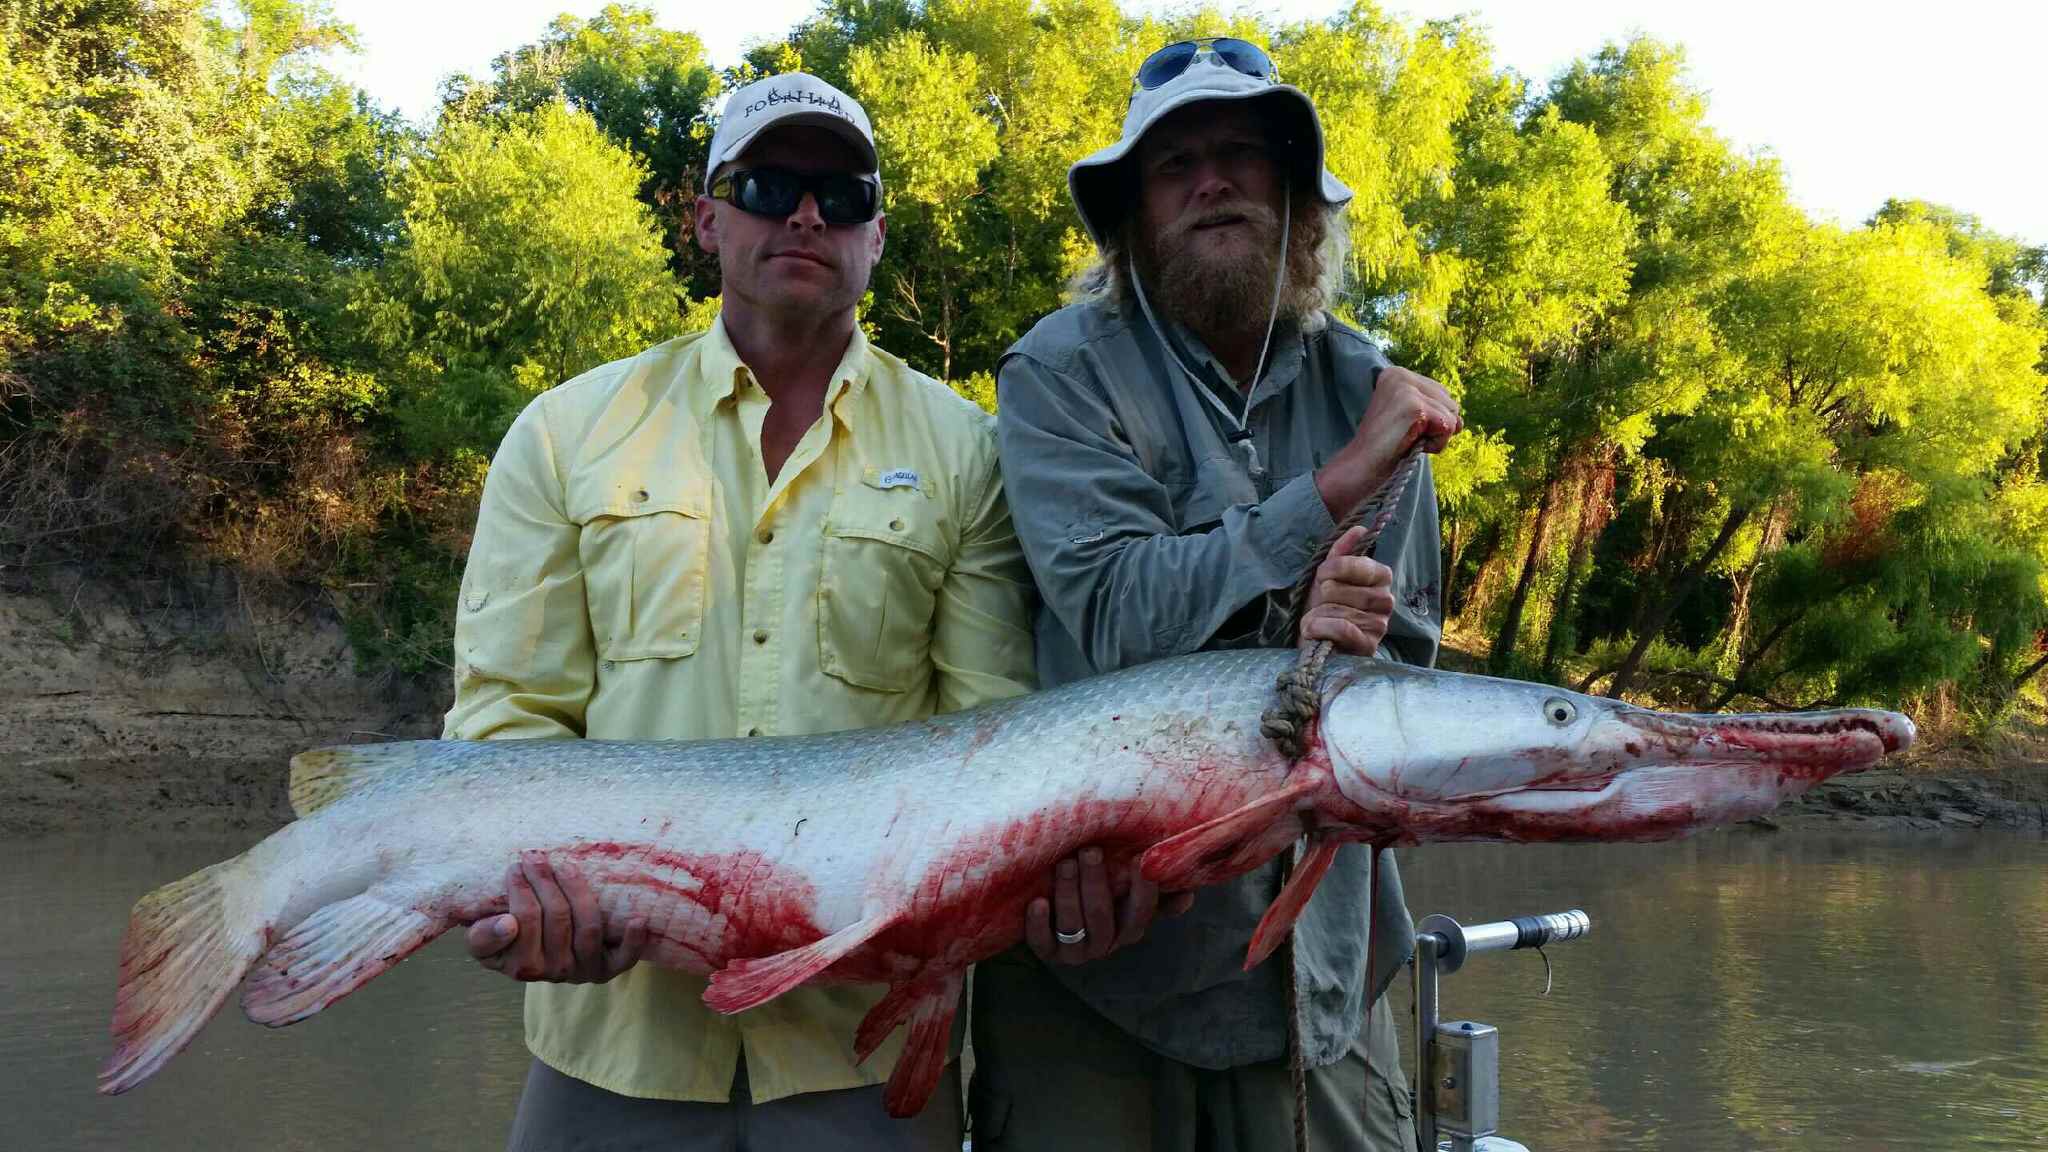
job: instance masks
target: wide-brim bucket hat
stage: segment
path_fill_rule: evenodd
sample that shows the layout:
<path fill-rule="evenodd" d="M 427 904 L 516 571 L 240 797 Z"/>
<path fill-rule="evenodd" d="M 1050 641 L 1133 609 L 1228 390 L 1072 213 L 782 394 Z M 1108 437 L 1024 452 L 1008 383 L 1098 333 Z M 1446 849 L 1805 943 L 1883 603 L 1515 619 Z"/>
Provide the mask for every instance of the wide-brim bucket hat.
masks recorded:
<path fill-rule="evenodd" d="M 1117 233 L 1125 213 L 1134 202 L 1136 184 L 1127 161 L 1152 127 L 1179 108 L 1202 102 L 1249 102 L 1277 128 L 1290 181 L 1297 186 L 1313 185 L 1324 203 L 1334 208 L 1348 203 L 1354 194 L 1325 167 L 1323 134 L 1313 102 L 1298 88 L 1236 70 L 1214 55 L 1197 56 L 1179 75 L 1153 89 L 1142 89 L 1135 94 L 1126 113 L 1120 140 L 1074 163 L 1067 174 L 1070 193 L 1085 228 L 1099 248 Z"/>

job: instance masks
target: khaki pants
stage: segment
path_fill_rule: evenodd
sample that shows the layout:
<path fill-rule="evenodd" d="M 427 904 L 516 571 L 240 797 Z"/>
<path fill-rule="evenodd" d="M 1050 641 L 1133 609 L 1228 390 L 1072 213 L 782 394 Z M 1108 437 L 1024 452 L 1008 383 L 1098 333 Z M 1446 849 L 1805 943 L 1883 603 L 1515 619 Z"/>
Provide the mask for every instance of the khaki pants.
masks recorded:
<path fill-rule="evenodd" d="M 852 1152 L 960 1152 L 962 1133 L 958 1063 L 951 1063 L 927 1107 L 916 1117 L 895 1121 L 884 1112 L 882 1085 L 793 1096 L 758 1105 L 749 1100 L 744 1065 L 739 1070 L 730 1102 L 722 1104 L 665 1101 L 622 1096 L 574 1079 L 535 1059 L 520 1100 L 507 1152 L 782 1152 L 786 1150 L 848 1150 Z"/>
<path fill-rule="evenodd" d="M 976 966 L 973 1001 L 974 1072 L 969 1092 L 973 1152 L 1293 1152 L 1294 1091 L 1285 1060 L 1217 1071 L 1182 1064 L 1147 1049 L 1096 1013 L 1030 959 L 1011 951 Z M 1391 1009 L 1384 998 L 1374 1009 L 1369 1032 L 1341 1061 L 1308 1073 L 1309 1135 L 1311 1152 L 1414 1152 L 1416 1138 Z"/>

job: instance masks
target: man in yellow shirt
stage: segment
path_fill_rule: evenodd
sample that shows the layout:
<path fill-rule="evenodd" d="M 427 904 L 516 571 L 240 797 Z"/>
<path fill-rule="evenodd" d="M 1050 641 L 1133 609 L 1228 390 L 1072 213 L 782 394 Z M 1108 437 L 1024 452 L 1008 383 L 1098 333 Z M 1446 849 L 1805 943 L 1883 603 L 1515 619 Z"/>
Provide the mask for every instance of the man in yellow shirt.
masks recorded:
<path fill-rule="evenodd" d="M 850 96 L 800 72 L 758 81 L 732 94 L 711 145 L 709 193 L 695 203 L 699 244 L 721 261 L 722 315 L 712 328 L 589 372 L 538 397 L 512 425 L 492 465 L 461 593 L 449 738 L 692 739 L 817 732 L 909 721 L 1030 689 L 1029 581 L 1002 493 L 992 424 L 976 407 L 864 340 L 854 312 L 884 245 L 877 157 L 867 116 Z M 581 877 L 535 856 L 510 864 L 511 912 L 471 926 L 468 947 L 485 965 L 527 981 L 526 1039 L 535 1057 L 512 1131 L 512 1149 L 958 1149 L 962 1133 L 956 1070 L 919 1118 L 889 1120 L 880 1096 L 901 1047 L 898 1036 L 863 1065 L 852 1060 L 854 1029 L 883 988 L 807 986 L 737 1017 L 718 1017 L 701 1004 L 702 979 L 636 963 L 646 925 L 605 923 Z"/>

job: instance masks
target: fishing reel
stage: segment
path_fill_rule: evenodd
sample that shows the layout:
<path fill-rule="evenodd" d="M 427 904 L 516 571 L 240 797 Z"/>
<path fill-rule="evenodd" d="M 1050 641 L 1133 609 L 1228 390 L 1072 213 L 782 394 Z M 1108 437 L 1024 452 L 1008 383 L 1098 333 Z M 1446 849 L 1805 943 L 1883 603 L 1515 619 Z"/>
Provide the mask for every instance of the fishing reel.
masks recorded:
<path fill-rule="evenodd" d="M 1442 1021 L 1439 1016 L 1439 977 L 1457 972 L 1473 954 L 1538 947 L 1577 939 L 1590 931 L 1590 916 L 1575 910 L 1480 924 L 1467 928 L 1448 916 L 1431 915 L 1418 924 L 1413 966 L 1417 1079 L 1416 1118 L 1419 1147 L 1444 1152 L 1529 1152 L 1524 1145 L 1497 1135 L 1499 1120 L 1499 1031 L 1491 1025 L 1472 1021 Z"/>

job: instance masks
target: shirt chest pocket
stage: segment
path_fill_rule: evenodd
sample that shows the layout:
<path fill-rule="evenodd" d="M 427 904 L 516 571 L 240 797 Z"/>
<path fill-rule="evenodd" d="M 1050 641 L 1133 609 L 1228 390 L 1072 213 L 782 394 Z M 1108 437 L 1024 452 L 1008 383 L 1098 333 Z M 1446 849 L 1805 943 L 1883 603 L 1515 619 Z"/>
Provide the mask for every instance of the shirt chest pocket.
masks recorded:
<path fill-rule="evenodd" d="M 825 673 L 859 687 L 888 692 L 907 692 L 922 683 L 928 671 L 937 594 L 946 570 L 948 549 L 939 522 L 938 503 L 913 486 L 880 489 L 861 483 L 838 492 L 824 530 L 818 595 L 820 666 Z"/>
<path fill-rule="evenodd" d="M 711 533 L 711 492 L 707 480 L 629 481 L 576 515 L 582 524 L 579 546 L 593 636 L 600 659 L 615 661 L 688 657 L 696 651 L 704 628 Z"/>

